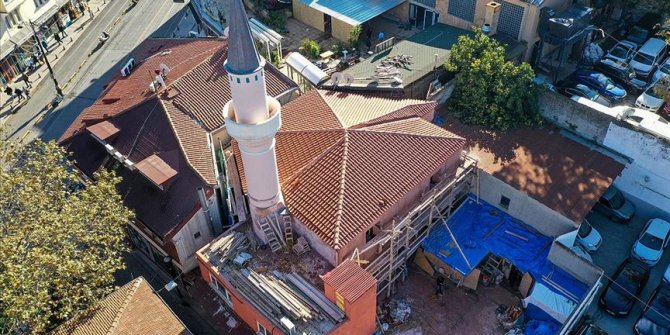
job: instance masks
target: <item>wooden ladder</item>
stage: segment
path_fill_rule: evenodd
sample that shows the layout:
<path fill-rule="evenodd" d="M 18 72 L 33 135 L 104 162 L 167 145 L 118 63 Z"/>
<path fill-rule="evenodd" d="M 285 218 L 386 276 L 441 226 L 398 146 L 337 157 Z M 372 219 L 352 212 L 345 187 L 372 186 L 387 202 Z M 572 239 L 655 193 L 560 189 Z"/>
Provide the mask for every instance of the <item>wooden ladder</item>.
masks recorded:
<path fill-rule="evenodd" d="M 270 246 L 271 250 L 275 252 L 282 249 L 281 245 L 277 239 L 277 237 L 275 233 L 271 227 L 270 228 L 270 223 L 268 217 L 263 217 L 260 222 L 260 226 L 266 236 L 267 242 Z"/>
<path fill-rule="evenodd" d="M 284 230 L 285 242 L 287 246 L 293 245 L 294 241 L 293 239 L 292 222 L 292 218 L 286 209 L 281 212 L 284 228 Z"/>

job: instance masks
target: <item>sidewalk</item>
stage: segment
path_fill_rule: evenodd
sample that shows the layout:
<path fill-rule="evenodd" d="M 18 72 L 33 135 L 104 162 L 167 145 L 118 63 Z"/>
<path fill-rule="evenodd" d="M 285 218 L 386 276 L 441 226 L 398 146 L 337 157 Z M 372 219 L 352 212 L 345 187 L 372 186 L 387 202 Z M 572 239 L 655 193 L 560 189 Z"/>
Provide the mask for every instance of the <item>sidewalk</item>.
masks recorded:
<path fill-rule="evenodd" d="M 83 33 L 88 25 L 97 18 L 97 14 L 113 0 L 90 0 L 88 3 L 95 16 L 92 19 L 88 12 L 78 18 L 69 26 L 65 30 L 67 36 L 62 38 L 62 45 L 59 45 L 52 36 L 48 41 L 49 49 L 47 57 L 52 67 L 60 61 L 60 60 L 73 44 Z M 28 99 L 24 99 L 19 103 L 16 97 L 8 101 L 8 97 L 4 92 L 0 92 L 0 115 L 3 116 L 16 113 L 21 107 L 27 103 Z M 42 63 L 37 69 L 29 74 L 29 80 L 33 83 L 29 91 L 32 92 L 41 84 L 43 80 L 51 80 L 46 64 Z M 19 75 L 8 85 L 13 88 L 19 88 L 25 92 L 27 85 L 23 81 Z M 58 82 L 64 91 L 72 77 L 65 82 Z"/>

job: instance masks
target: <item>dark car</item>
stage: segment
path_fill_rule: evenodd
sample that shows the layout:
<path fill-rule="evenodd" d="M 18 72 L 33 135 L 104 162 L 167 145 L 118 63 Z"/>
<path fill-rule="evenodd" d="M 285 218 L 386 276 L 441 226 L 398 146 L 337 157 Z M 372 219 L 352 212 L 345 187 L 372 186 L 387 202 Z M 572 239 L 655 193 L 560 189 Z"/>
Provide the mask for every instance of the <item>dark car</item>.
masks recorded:
<path fill-rule="evenodd" d="M 637 335 L 665 335 L 670 334 L 670 284 L 662 282 L 654 291 L 646 303 L 642 314 L 634 326 L 634 330 Z"/>
<path fill-rule="evenodd" d="M 596 71 L 582 69 L 575 71 L 574 76 L 577 81 L 585 85 L 594 89 L 607 98 L 612 101 L 618 101 L 624 98 L 627 94 L 626 90 L 621 85 L 617 84 L 608 77 L 602 73 Z"/>
<path fill-rule="evenodd" d="M 616 187 L 612 185 L 605 191 L 599 200 L 594 206 L 593 209 L 610 218 L 618 222 L 624 223 L 630 220 L 636 212 L 635 206 L 628 200 L 624 196 Z"/>
<path fill-rule="evenodd" d="M 595 64 L 593 69 L 607 76 L 624 87 L 631 90 L 639 91 L 643 90 L 647 86 L 647 82 L 636 77 L 635 71 L 628 64 L 608 57 L 605 57 Z"/>
<path fill-rule="evenodd" d="M 607 285 L 599 301 L 600 307 L 608 313 L 616 317 L 624 317 L 628 315 L 635 303 L 636 297 L 642 290 L 648 281 L 650 270 L 649 266 L 635 259 L 626 259 L 619 267 Z"/>

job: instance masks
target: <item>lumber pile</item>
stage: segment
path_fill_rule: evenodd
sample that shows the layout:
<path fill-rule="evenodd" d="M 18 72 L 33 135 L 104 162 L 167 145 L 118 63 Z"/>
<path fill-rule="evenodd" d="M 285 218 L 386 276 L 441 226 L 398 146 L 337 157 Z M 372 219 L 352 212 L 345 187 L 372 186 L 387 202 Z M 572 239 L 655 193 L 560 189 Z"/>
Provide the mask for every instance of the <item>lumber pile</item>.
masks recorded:
<path fill-rule="evenodd" d="M 245 234 L 241 232 L 233 231 L 233 232 L 220 238 L 210 246 L 210 255 L 208 255 L 210 260 L 215 266 L 219 266 L 236 256 L 240 251 L 248 249 L 249 244 L 248 240 Z"/>

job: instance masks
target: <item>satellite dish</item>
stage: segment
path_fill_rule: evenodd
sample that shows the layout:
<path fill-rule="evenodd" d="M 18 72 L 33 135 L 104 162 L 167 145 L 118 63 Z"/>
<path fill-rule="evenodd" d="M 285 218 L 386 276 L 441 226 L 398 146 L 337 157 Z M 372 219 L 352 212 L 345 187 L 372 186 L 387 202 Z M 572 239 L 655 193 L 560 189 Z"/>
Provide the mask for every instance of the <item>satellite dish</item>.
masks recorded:
<path fill-rule="evenodd" d="M 341 78 L 342 80 L 342 74 L 340 72 L 336 72 L 331 75 L 331 80 L 335 86 L 336 85 L 340 82 Z"/>
<path fill-rule="evenodd" d="M 166 84 L 161 75 L 157 75 L 155 78 L 156 81 L 160 84 L 162 88 L 165 88 L 166 86 Z"/>
<path fill-rule="evenodd" d="M 229 27 L 225 27 L 227 28 L 224 28 L 223 35 L 223 39 L 228 39 L 229 35 Z"/>
<path fill-rule="evenodd" d="M 347 85 L 351 85 L 352 84 L 354 80 L 354 76 L 352 74 L 348 73 L 344 73 L 344 78 Z"/>
<path fill-rule="evenodd" d="M 162 63 L 159 65 L 160 73 L 163 76 L 167 76 L 170 71 L 171 71 L 169 67 L 166 64 Z"/>

